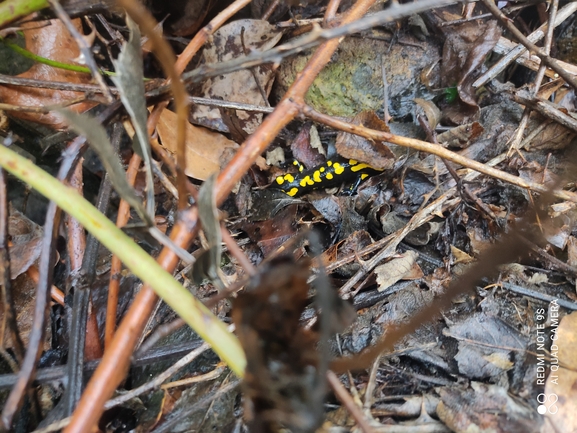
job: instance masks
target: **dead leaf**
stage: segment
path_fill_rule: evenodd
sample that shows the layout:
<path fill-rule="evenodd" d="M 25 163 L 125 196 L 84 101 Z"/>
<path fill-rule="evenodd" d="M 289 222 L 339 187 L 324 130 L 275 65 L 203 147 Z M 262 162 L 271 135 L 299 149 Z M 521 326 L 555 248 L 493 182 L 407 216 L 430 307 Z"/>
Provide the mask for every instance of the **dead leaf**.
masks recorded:
<path fill-rule="evenodd" d="M 454 257 L 453 265 L 454 264 L 462 263 L 466 264 L 470 263 L 475 259 L 468 254 L 451 244 L 450 249 L 451 247 L 451 252 Z"/>
<path fill-rule="evenodd" d="M 415 98 L 416 110 L 419 111 L 419 109 L 423 111 L 430 126 L 434 130 L 440 122 L 441 118 L 441 112 L 434 102 L 429 100 L 425 100 L 421 98 Z"/>
<path fill-rule="evenodd" d="M 187 165 L 184 170 L 186 175 L 201 180 L 206 180 L 211 174 L 220 172 L 223 154 L 228 149 L 237 149 L 238 145 L 221 134 L 187 123 L 187 127 L 186 134 L 187 140 L 185 149 Z M 164 110 L 161 115 L 157 126 L 157 130 L 163 146 L 174 154 L 176 151 L 176 114 L 168 110 Z"/>
<path fill-rule="evenodd" d="M 443 54 L 441 75 L 443 87 L 451 87 L 457 85 L 460 101 L 449 106 L 443 113 L 445 118 L 454 124 L 465 124 L 477 119 L 480 111 L 477 101 L 475 90 L 471 85 L 481 72 L 481 68 L 486 58 L 498 41 L 501 33 L 500 28 L 496 20 L 483 23 L 478 21 L 452 26 L 447 32 L 447 37 L 443 49 Z"/>
<path fill-rule="evenodd" d="M 8 233 L 10 234 L 12 241 L 10 248 L 10 275 L 11 279 L 15 279 L 30 268 L 38 258 L 41 252 L 42 228 L 22 214 L 11 207 L 8 222 Z"/>
<path fill-rule="evenodd" d="M 313 148 L 312 143 L 311 136 L 313 125 L 311 124 L 306 124 L 295 138 L 290 145 L 294 158 L 298 161 L 303 164 L 306 169 L 310 169 L 325 162 L 326 158 L 324 154 L 321 155 L 318 149 Z"/>
<path fill-rule="evenodd" d="M 360 136 L 343 132 L 339 132 L 337 136 L 335 146 L 338 154 L 344 157 L 370 164 L 374 168 L 382 170 L 389 169 L 393 167 L 395 160 L 394 155 L 385 142 L 375 142 Z M 350 123 L 381 131 L 389 132 L 388 126 L 372 111 L 363 111 L 355 116 Z"/>
<path fill-rule="evenodd" d="M 245 49 L 263 51 L 273 47 L 278 43 L 282 35 L 274 26 L 263 20 L 238 20 L 224 26 L 213 35 L 212 44 L 203 51 L 202 63 L 210 64 L 234 59 L 245 55 Z M 204 82 L 199 96 L 241 103 L 263 106 L 267 105 L 259 88 L 259 84 L 268 99 L 274 79 L 273 65 L 268 64 L 245 70 L 238 71 L 228 74 L 208 79 Z M 197 123 L 222 132 L 231 132 L 226 122 L 249 134 L 253 133 L 263 120 L 263 113 L 250 113 L 240 110 L 231 110 L 235 115 L 226 114 L 232 118 L 224 121 L 221 111 L 216 108 L 205 106 L 194 106 L 191 111 L 191 120 Z"/>
<path fill-rule="evenodd" d="M 27 49 L 37 55 L 65 63 L 71 63 L 81 55 L 76 43 L 64 26 L 58 19 L 44 22 L 32 22 L 23 24 Z M 57 105 L 85 96 L 84 93 L 18 86 L 0 85 L 0 100 L 5 103 L 22 106 L 29 106 L 40 107 Z M 17 77 L 27 78 L 53 82 L 64 82 L 72 84 L 88 84 L 92 81 L 90 74 L 73 72 L 56 68 L 42 64 L 36 64 L 31 68 Z M 18 118 L 41 123 L 56 129 L 65 129 L 67 124 L 62 116 L 57 112 L 43 113 L 19 112 L 12 111 L 11 115 Z M 84 112 L 96 104 L 92 102 L 83 102 L 69 107 L 76 112 Z M 80 19 L 72 20 L 80 32 L 82 32 L 82 24 Z"/>
<path fill-rule="evenodd" d="M 466 148 L 480 136 L 484 131 L 483 126 L 477 122 L 473 122 L 467 124 L 461 125 L 451 129 L 437 136 L 438 142 L 445 147 L 454 148 Z"/>
<path fill-rule="evenodd" d="M 508 394 L 507 389 L 497 385 L 482 384 L 477 382 L 471 382 L 471 389 L 461 389 L 456 387 L 452 389 L 447 387 L 440 389 L 441 401 L 437 408 L 437 413 L 440 419 L 454 432 L 460 433 L 471 432 L 482 432 L 505 433 L 512 432 L 535 433 L 539 431 L 542 422 L 535 410 L 520 403 L 514 398 Z M 568 431 L 564 429 L 559 431 Z"/>
<path fill-rule="evenodd" d="M 380 292 L 385 290 L 389 287 L 405 277 L 411 273 L 414 266 L 418 266 L 416 263 L 417 253 L 413 251 L 408 251 L 397 258 L 396 258 L 382 265 L 377 266 L 374 271 L 377 276 L 378 291 Z"/>

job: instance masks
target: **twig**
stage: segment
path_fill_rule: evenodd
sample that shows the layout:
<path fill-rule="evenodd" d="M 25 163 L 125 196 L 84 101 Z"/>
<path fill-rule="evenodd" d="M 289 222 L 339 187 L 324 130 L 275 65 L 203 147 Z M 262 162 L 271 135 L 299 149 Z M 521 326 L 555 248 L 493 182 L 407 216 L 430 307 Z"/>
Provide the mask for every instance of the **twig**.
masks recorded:
<path fill-rule="evenodd" d="M 39 357 L 41 353 L 44 334 L 48 302 L 52 279 L 54 258 L 54 242 L 58 233 L 61 210 L 54 202 L 50 202 L 46 215 L 46 223 L 44 229 L 42 248 L 39 265 L 40 277 L 36 292 L 33 326 L 29 338 L 28 348 L 18 377 L 18 381 L 11 391 L 2 412 L 2 422 L 5 429 L 10 430 L 13 418 L 21 404 L 25 393 L 33 379 Z M 79 150 L 84 142 L 83 138 L 79 136 L 67 150 L 59 171 L 59 179 L 64 180 L 69 176 L 79 156 Z"/>
<path fill-rule="evenodd" d="M 508 155 L 511 156 L 514 150 L 518 149 L 522 139 L 526 127 L 528 123 L 531 110 L 529 106 L 526 106 L 524 110 L 523 115 L 515 133 L 510 143 Z M 549 6 L 549 15 L 547 31 L 544 43 L 544 51 L 548 54 L 550 53 L 553 36 L 554 25 L 558 7 L 558 0 L 553 0 Z M 537 73 L 532 90 L 532 96 L 537 98 L 539 90 L 547 68 L 544 64 L 541 64 Z"/>
<path fill-rule="evenodd" d="M 306 51 L 328 41 L 362 31 L 389 22 L 431 9 L 457 3 L 457 0 L 424 0 L 416 2 L 398 5 L 353 22 L 347 21 L 344 25 L 334 28 L 323 30 L 317 27 L 307 34 L 295 40 L 266 51 L 253 53 L 249 56 L 241 57 L 225 62 L 204 65 L 182 75 L 183 80 L 187 83 L 195 83 L 207 78 L 232 72 L 238 70 L 256 66 L 266 63 L 279 63 L 283 58 Z"/>
<path fill-rule="evenodd" d="M 109 104 L 113 102 L 114 99 L 103 78 L 101 75 L 92 55 L 91 48 L 74 25 L 69 17 L 60 4 L 58 0 L 47 0 L 52 7 L 55 13 L 68 30 L 75 40 L 93 77 L 102 90 L 103 93 Z"/>
<path fill-rule="evenodd" d="M 552 69 L 569 84 L 575 89 L 577 90 L 577 78 L 565 70 L 556 59 L 551 58 L 548 54 L 525 37 L 508 19 L 498 8 L 495 4 L 493 0 L 481 0 L 485 5 L 501 23 L 504 26 L 511 32 L 515 39 L 525 46 L 528 50 L 535 53 L 541 60 L 541 61 Z"/>
<path fill-rule="evenodd" d="M 577 303 L 568 301 L 563 299 L 558 299 L 557 297 L 542 293 L 532 290 L 513 284 L 506 282 L 499 282 L 499 284 L 506 289 L 516 293 L 546 302 L 556 301 L 559 306 L 572 310 L 577 310 Z"/>
<path fill-rule="evenodd" d="M 358 427 L 365 433 L 373 433 L 374 429 L 370 425 L 359 407 L 355 403 L 334 372 L 328 369 L 326 376 L 329 384 L 335 393 L 336 396 L 343 404 L 357 423 Z"/>
<path fill-rule="evenodd" d="M 495 49 L 499 54 L 503 54 L 504 57 L 501 59 L 484 74 L 475 81 L 472 86 L 475 88 L 481 87 L 489 81 L 501 73 L 512 61 L 520 59 L 520 56 L 527 54 L 527 49 L 521 44 L 511 47 L 509 52 L 502 52 L 498 47 L 505 45 L 509 42 L 506 38 L 501 37 Z M 554 27 L 558 26 L 574 13 L 577 9 L 577 3 L 573 2 L 570 2 L 562 8 L 559 11 L 554 22 Z M 545 32 L 550 23 L 541 26 L 527 37 L 529 41 L 536 43 L 545 36 Z"/>
<path fill-rule="evenodd" d="M 116 326 L 116 320 L 119 291 L 122 267 L 122 261 L 114 254 L 111 260 L 110 279 L 108 291 L 106 320 L 105 333 L 105 347 L 107 351 L 113 339 Z M 135 152 L 129 163 L 127 171 L 127 180 L 130 185 L 134 185 L 135 180 L 142 160 Z M 116 226 L 120 228 L 126 225 L 130 217 L 130 206 L 125 200 L 121 200 L 118 211 L 117 216 Z"/>
<path fill-rule="evenodd" d="M 386 132 L 373 130 L 357 125 L 342 121 L 330 116 L 317 112 L 305 104 L 301 104 L 300 107 L 304 115 L 313 120 L 343 131 L 362 136 L 371 140 L 388 142 L 402 146 L 411 148 L 433 154 L 452 162 L 523 188 L 537 192 L 544 193 L 549 191 L 546 186 L 531 181 L 527 181 L 523 179 L 474 160 L 464 157 L 441 146 L 410 138 L 399 136 Z M 577 194 L 569 191 L 555 189 L 552 193 L 560 199 L 577 202 Z"/>

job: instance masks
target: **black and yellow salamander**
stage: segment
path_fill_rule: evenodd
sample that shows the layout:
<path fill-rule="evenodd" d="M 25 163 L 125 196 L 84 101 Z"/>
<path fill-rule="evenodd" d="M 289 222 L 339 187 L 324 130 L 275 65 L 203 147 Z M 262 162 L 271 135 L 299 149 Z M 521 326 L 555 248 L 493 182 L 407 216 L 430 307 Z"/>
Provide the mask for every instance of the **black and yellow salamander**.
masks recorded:
<path fill-rule="evenodd" d="M 270 188 L 280 189 L 291 197 L 299 196 L 320 188 L 329 188 L 341 185 L 346 182 L 359 183 L 369 177 L 382 172 L 382 170 L 375 169 L 368 164 L 352 159 L 347 159 L 340 157 L 336 157 L 328 160 L 324 163 L 309 170 L 304 170 L 304 167 L 295 161 L 294 163 L 299 169 L 299 173 L 277 176 L 275 180 L 270 186 Z"/>

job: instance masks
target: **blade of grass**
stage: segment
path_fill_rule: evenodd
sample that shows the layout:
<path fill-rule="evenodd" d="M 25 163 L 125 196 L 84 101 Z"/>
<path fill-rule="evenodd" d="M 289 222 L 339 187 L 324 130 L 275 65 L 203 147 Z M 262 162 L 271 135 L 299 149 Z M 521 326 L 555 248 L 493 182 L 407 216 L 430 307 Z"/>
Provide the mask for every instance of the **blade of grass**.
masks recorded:
<path fill-rule="evenodd" d="M 236 337 L 227 330 L 225 325 L 219 320 L 201 303 L 130 238 L 73 189 L 63 184 L 29 161 L 4 146 L 0 146 L 0 166 L 29 185 L 50 200 L 54 201 L 66 212 L 76 219 L 105 246 L 114 254 L 118 256 L 134 274 L 153 288 L 159 296 L 179 314 L 213 349 L 239 377 L 243 376 L 246 363 L 245 354 Z"/>
<path fill-rule="evenodd" d="M 49 6 L 49 3 L 45 0 L 30 0 L 26 1 L 22 0 L 6 0 L 0 4 L 0 28 L 17 19 L 31 13 L 45 8 Z"/>

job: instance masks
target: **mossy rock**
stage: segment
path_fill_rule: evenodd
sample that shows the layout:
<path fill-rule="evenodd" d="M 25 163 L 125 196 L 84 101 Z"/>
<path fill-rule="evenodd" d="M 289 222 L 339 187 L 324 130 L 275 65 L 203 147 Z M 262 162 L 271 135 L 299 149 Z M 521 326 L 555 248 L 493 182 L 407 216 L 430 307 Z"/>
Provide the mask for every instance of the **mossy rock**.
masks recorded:
<path fill-rule="evenodd" d="M 395 119 L 402 119 L 413 113 L 415 98 L 431 99 L 437 94 L 427 89 L 420 79 L 421 72 L 432 65 L 438 64 L 440 59 L 440 47 L 431 42 L 419 42 L 412 44 L 395 43 L 389 51 L 389 42 L 366 38 L 349 37 L 343 41 L 329 63 L 320 73 L 306 95 L 306 102 L 317 110 L 333 116 L 351 117 L 364 110 L 373 110 L 378 112 L 383 110 L 383 62 L 388 83 L 389 113 Z M 311 52 L 285 60 L 279 69 L 275 96 L 279 100 L 311 57 Z"/>

